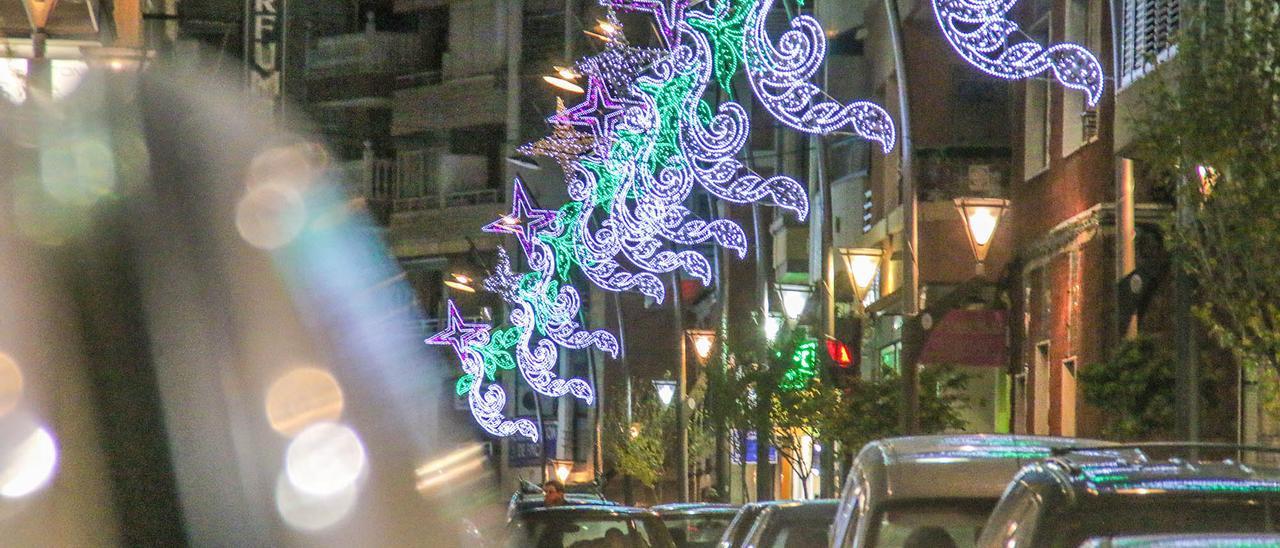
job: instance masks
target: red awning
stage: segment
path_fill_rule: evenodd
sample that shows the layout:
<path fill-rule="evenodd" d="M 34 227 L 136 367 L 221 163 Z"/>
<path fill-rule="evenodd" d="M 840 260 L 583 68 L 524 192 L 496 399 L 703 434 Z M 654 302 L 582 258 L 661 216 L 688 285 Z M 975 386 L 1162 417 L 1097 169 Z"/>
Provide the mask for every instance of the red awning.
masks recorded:
<path fill-rule="evenodd" d="M 933 326 L 929 333 L 918 363 L 941 365 L 946 364 L 972 366 L 1003 367 L 1007 366 L 1008 354 L 1006 339 L 1006 315 L 1004 310 L 952 310 Z"/>

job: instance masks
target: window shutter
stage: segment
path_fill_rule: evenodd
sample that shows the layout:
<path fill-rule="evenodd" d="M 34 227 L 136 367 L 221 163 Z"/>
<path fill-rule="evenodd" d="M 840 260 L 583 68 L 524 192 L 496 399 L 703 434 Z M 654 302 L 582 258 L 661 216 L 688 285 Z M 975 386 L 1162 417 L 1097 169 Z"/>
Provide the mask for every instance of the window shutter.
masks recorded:
<path fill-rule="evenodd" d="M 1141 77 L 1152 68 L 1148 60 L 1154 57 L 1157 63 L 1164 60 L 1167 56 L 1180 24 L 1180 0 L 1123 0 L 1120 66 L 1121 88 L 1126 87 Z"/>

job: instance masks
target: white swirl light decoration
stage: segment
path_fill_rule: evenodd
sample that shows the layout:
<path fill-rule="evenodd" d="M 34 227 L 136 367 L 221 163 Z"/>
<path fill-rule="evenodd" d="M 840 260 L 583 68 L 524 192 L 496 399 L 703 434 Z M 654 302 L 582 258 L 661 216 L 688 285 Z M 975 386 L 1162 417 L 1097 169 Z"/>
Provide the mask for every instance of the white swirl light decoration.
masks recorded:
<path fill-rule="evenodd" d="M 760 0 L 746 19 L 743 45 L 747 76 L 757 99 L 780 122 L 801 132 L 825 135 L 849 124 L 855 133 L 865 139 L 879 142 L 884 153 L 891 152 L 895 146 L 896 132 L 892 119 L 882 107 L 866 101 L 856 101 L 846 105 L 824 100 L 825 94 L 809 81 L 820 68 L 826 54 L 826 40 L 820 23 L 811 16 L 803 15 L 790 19 L 791 28 L 782 34 L 776 48 L 770 43 L 765 26 L 766 18 L 775 0 Z"/>
<path fill-rule="evenodd" d="M 506 394 L 500 386 L 493 384 L 484 387 L 481 381 L 485 378 L 484 363 L 477 349 L 489 343 L 490 329 L 489 325 L 467 323 L 462 318 L 453 301 L 448 300 L 447 327 L 424 341 L 430 345 L 449 345 L 460 358 L 462 371 L 472 379 L 467 392 L 470 410 L 477 423 L 489 434 L 502 437 L 520 435 L 535 442 L 539 439 L 536 425 L 528 419 L 509 420 L 503 414 L 506 403 Z"/>
<path fill-rule="evenodd" d="M 1020 79 L 1032 77 L 1049 70 L 1063 86 L 1085 92 L 1088 106 L 1095 106 L 1101 98 L 1105 88 L 1105 80 L 1101 65 L 1094 54 L 1082 46 L 1072 43 L 1060 43 L 1045 47 L 1030 41 L 1009 44 L 1010 35 L 1021 31 L 1019 26 L 1005 17 L 1018 0 L 933 0 L 932 4 L 937 21 L 945 37 L 956 52 L 969 63 L 990 75 L 1006 79 Z"/>

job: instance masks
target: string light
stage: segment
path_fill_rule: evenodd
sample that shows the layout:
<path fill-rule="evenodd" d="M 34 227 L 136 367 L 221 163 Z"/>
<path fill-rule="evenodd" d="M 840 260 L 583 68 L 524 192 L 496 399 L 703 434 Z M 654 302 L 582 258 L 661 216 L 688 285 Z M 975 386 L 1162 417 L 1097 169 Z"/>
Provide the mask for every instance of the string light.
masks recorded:
<path fill-rule="evenodd" d="M 649 13 L 653 16 L 658 29 L 662 37 L 669 48 L 676 48 L 680 43 L 680 37 L 677 27 L 685 17 L 685 13 L 692 0 L 600 0 L 600 4 L 604 6 L 628 11 Z"/>
<path fill-rule="evenodd" d="M 936 19 L 943 34 L 956 52 L 969 63 L 990 75 L 1006 79 L 1026 79 L 1050 70 L 1063 86 L 1085 92 L 1088 106 L 1096 106 L 1104 91 L 1104 77 L 1100 62 L 1095 55 L 1082 46 L 1072 43 L 1060 43 L 1045 47 L 1035 42 L 1027 41 L 1010 44 L 1010 35 L 1022 32 L 1019 26 L 1006 18 L 1007 12 L 1016 4 L 1016 0 L 933 0 L 932 4 Z"/>
<path fill-rule="evenodd" d="M 777 48 L 769 41 L 766 28 L 766 18 L 775 0 L 760 0 L 747 16 L 743 46 L 748 78 L 756 98 L 778 121 L 800 132 L 824 135 L 849 125 L 858 136 L 879 143 L 886 154 L 894 149 L 896 135 L 892 119 L 882 107 L 866 101 L 856 101 L 846 105 L 830 101 L 820 101 L 826 94 L 809 81 L 822 65 L 826 50 L 826 38 L 820 23 L 811 16 L 803 15 L 791 19 L 789 28 L 779 39 Z"/>

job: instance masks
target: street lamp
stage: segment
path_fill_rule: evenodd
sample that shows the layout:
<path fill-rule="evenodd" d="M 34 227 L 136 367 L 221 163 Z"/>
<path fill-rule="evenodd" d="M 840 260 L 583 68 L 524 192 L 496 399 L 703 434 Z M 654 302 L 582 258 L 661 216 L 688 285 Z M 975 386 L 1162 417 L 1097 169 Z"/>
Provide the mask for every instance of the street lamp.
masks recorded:
<path fill-rule="evenodd" d="M 766 338 L 769 342 L 773 342 L 776 338 L 781 328 L 783 321 L 780 316 L 771 314 L 765 318 L 764 329 L 764 333 Z"/>
<path fill-rule="evenodd" d="M 458 273 L 452 273 L 450 279 L 446 279 L 444 283 L 446 286 L 456 290 L 468 293 L 475 293 L 476 289 L 472 285 L 474 280 L 470 277 L 464 274 Z"/>
<path fill-rule="evenodd" d="M 553 474 L 562 485 L 566 483 L 572 471 L 573 461 L 569 460 L 553 459 L 549 459 L 549 465 L 552 469 Z"/>
<path fill-rule="evenodd" d="M 776 284 L 776 288 L 780 294 L 784 311 L 789 320 L 797 320 L 803 312 L 805 308 L 813 288 L 807 285 L 793 284 Z"/>
<path fill-rule="evenodd" d="M 669 406 L 674 397 L 677 388 L 675 380 L 664 379 L 662 380 L 654 380 L 652 381 L 660 401 L 664 407 Z"/>
<path fill-rule="evenodd" d="M 715 340 L 715 332 L 710 330 L 696 330 L 692 329 L 685 331 L 692 342 L 695 354 L 700 361 L 706 361 L 709 357 L 713 348 Z"/>
<path fill-rule="evenodd" d="M 879 267 L 883 256 L 883 250 L 879 248 L 839 248 L 839 253 L 844 263 L 858 301 L 862 301 L 879 271 Z"/>
<path fill-rule="evenodd" d="M 994 198 L 956 198 L 954 201 L 964 223 L 969 243 L 977 261 L 976 271 L 980 275 L 984 270 L 984 261 L 995 232 L 1001 218 L 1009 205 L 1009 200 Z"/>

